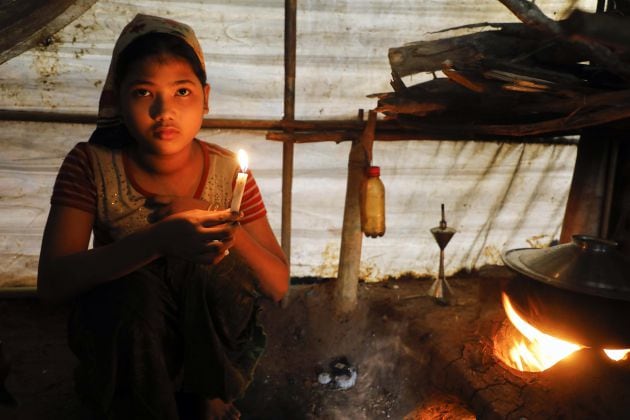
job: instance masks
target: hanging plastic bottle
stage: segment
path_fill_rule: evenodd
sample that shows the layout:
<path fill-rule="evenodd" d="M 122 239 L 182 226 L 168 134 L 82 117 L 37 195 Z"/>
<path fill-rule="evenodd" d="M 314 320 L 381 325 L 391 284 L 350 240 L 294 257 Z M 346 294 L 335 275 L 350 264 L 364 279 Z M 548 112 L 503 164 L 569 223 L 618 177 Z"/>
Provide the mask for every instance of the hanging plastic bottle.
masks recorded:
<path fill-rule="evenodd" d="M 383 236 L 385 232 L 385 189 L 380 177 L 380 166 L 370 166 L 367 170 L 367 176 L 364 180 L 361 189 L 361 228 L 365 235 L 373 238 Z"/>

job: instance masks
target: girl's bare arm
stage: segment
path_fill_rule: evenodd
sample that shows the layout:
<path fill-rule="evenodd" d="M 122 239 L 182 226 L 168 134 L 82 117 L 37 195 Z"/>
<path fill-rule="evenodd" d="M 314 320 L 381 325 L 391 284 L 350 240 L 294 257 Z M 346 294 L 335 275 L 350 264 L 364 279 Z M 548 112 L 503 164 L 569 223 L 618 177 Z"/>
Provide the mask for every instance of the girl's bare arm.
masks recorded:
<path fill-rule="evenodd" d="M 233 250 L 238 253 L 255 273 L 259 280 L 261 291 L 271 299 L 278 301 L 282 298 L 288 289 L 289 283 L 289 269 L 287 260 L 270 226 L 267 218 L 263 217 L 240 227 L 235 230 Z M 170 217 L 174 214 L 192 208 L 207 208 L 207 204 L 198 200 L 168 196 L 156 196 L 149 202 L 156 207 L 154 214 L 158 220 L 162 217 Z"/>
<path fill-rule="evenodd" d="M 286 256 L 279 245 L 266 217 L 263 217 L 247 224 L 236 230 L 233 248 L 256 274 L 260 284 L 260 288 L 263 293 L 275 301 L 281 300 L 289 286 L 289 269 Z"/>
<path fill-rule="evenodd" d="M 74 208 L 62 206 L 52 206 L 44 233 L 38 271 L 38 293 L 43 299 L 55 301 L 67 300 L 102 283 L 119 278 L 135 270 L 164 255 L 174 255 L 193 261 L 203 263 L 215 263 L 222 257 L 223 253 L 232 243 L 233 228 L 229 222 L 234 219 L 227 211 L 223 214 L 194 210 L 174 215 L 111 244 L 93 249 L 88 249 L 94 218 L 92 214 Z M 211 242 L 218 238 L 223 242 Z"/>

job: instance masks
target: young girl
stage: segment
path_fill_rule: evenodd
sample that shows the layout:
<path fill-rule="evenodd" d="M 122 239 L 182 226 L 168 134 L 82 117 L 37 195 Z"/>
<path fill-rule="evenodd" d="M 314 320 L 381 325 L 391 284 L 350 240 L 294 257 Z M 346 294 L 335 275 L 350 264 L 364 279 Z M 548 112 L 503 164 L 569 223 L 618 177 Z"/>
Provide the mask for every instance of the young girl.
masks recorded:
<path fill-rule="evenodd" d="M 98 125 L 88 143 L 78 143 L 64 160 L 55 183 L 40 256 L 38 288 L 41 298 L 60 301 L 74 299 L 76 303 L 69 321 L 69 345 L 80 361 L 76 374 L 77 392 L 99 418 L 124 419 L 176 419 L 182 413 L 176 396 L 199 396 L 206 418 L 237 418 L 241 417 L 233 402 L 244 394 L 266 339 L 256 319 L 258 308 L 256 302 L 260 294 L 279 302 L 288 287 L 288 263 L 270 228 L 261 195 L 250 171 L 239 215 L 228 211 L 238 166 L 234 153 L 195 138 L 208 107 L 209 91 L 202 52 L 191 28 L 178 22 L 140 14 L 125 27 L 116 44 L 100 103 Z M 93 248 L 88 246 L 93 231 Z"/>

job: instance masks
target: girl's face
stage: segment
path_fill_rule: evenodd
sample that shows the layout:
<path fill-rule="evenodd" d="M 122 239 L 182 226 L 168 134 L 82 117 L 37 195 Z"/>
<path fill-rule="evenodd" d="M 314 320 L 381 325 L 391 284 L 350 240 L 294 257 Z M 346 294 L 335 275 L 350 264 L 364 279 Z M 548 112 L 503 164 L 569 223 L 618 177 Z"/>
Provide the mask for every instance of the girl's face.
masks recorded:
<path fill-rule="evenodd" d="M 132 65 L 120 84 L 119 95 L 120 108 L 126 125 L 142 152 L 160 155 L 168 155 L 176 153 L 188 148 L 200 129 L 203 116 L 208 110 L 209 85 L 202 85 L 187 61 L 178 56 L 152 56 L 141 60 Z"/>

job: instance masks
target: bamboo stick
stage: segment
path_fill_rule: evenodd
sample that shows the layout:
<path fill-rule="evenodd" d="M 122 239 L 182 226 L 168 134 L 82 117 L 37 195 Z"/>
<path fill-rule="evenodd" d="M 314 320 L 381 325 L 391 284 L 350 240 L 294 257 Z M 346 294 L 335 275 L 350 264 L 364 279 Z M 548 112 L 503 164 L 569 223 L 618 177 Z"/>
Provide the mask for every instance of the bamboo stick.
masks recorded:
<path fill-rule="evenodd" d="M 472 132 L 471 127 L 458 126 L 452 129 L 445 129 L 439 125 L 426 124 L 418 127 L 406 129 L 400 126 L 398 130 L 377 131 L 377 141 L 469 141 L 518 143 L 527 144 L 531 143 L 542 144 L 577 144 L 576 140 L 566 137 L 579 134 L 578 130 L 568 130 L 552 135 L 531 135 L 522 137 Z M 357 140 L 360 136 L 360 132 L 344 131 L 327 131 L 325 132 L 296 133 L 290 138 L 297 144 L 323 142 L 333 142 L 338 143 Z M 267 140 L 274 141 L 287 141 L 287 137 L 284 133 L 270 132 L 266 135 Z"/>
<path fill-rule="evenodd" d="M 413 124 L 395 121 L 377 121 L 378 141 L 417 140 L 471 140 L 486 141 L 509 140 L 513 137 L 526 137 L 519 142 L 546 142 L 557 145 L 560 135 L 573 135 L 579 133 L 578 129 L 586 126 L 614 121 L 629 117 L 628 109 L 624 108 L 609 111 L 601 111 L 594 117 L 575 126 L 569 125 L 562 127 L 563 120 L 556 121 L 555 131 L 546 135 L 544 128 L 545 122 L 534 123 L 540 128 L 533 130 L 522 130 L 517 126 L 510 130 L 511 124 L 487 126 L 480 124 L 475 125 L 465 124 L 444 124 L 428 122 Z M 300 143 L 323 142 L 340 142 L 358 139 L 361 132 L 362 123 L 354 120 L 322 120 L 306 121 L 300 120 L 288 121 L 266 120 L 216 119 L 205 119 L 201 127 L 212 129 L 277 130 L 293 129 L 295 134 L 290 136 L 285 133 L 271 131 L 266 134 L 267 140 Z M 0 120 L 63 123 L 92 124 L 96 122 L 96 115 L 80 114 L 16 111 L 0 110 Z M 606 100 L 625 100 L 628 91 L 620 91 L 592 95 L 571 100 L 541 105 L 539 110 L 562 111 L 581 102 L 585 105 L 601 104 Z M 519 111 L 526 113 L 528 109 L 536 109 L 535 105 L 519 104 Z M 560 143 L 566 142 L 563 138 Z"/>
<path fill-rule="evenodd" d="M 360 121 L 354 120 L 293 120 L 249 119 L 205 118 L 202 123 L 202 128 L 213 129 L 233 129 L 256 130 L 284 130 L 288 129 L 301 130 L 309 130 L 352 129 L 361 130 L 363 125 Z M 15 121 L 38 122 L 61 123 L 95 124 L 97 119 L 97 114 L 51 112 L 43 111 L 30 111 L 0 110 L 0 121 Z"/>
<path fill-rule="evenodd" d="M 322 142 L 336 142 L 351 141 L 359 138 L 363 123 L 356 120 L 316 120 L 312 121 L 296 120 L 291 122 L 275 120 L 209 119 L 205 119 L 202 126 L 209 129 L 279 130 L 294 129 L 295 134 L 289 136 L 285 133 L 272 131 L 266 134 L 267 140 L 276 141 L 301 143 Z M 573 142 L 555 134 L 546 136 L 542 135 L 536 136 L 532 135 L 522 139 L 515 139 L 511 136 L 490 135 L 482 133 L 476 133 L 468 126 L 461 125 L 448 127 L 429 123 L 418 124 L 413 127 L 394 121 L 384 121 L 378 120 L 376 129 L 378 141 L 435 140 L 462 140 L 495 141 L 499 140 L 556 144 L 564 144 Z M 97 115 L 79 114 L 0 110 L 0 121 L 20 121 L 62 123 L 95 124 Z M 583 103 L 590 104 L 602 103 L 603 100 L 623 99 L 625 92 L 612 92 L 583 99 Z M 557 107 L 547 103 L 543 109 L 553 110 Z M 564 130 L 564 135 L 576 134 L 576 130 Z M 558 102 L 557 108 L 566 109 L 567 104 Z M 526 104 L 521 111 L 526 112 Z"/>
<path fill-rule="evenodd" d="M 295 118 L 295 86 L 296 64 L 296 44 L 297 0 L 285 0 L 285 46 L 284 50 L 285 70 L 284 99 L 284 122 L 293 122 Z M 281 244 L 290 268 L 291 260 L 291 223 L 292 201 L 292 187 L 294 152 L 294 145 L 293 140 L 283 142 L 282 192 L 282 211 Z M 281 303 L 282 307 L 287 307 L 290 297 L 290 286 Z M 293 129 L 289 128 L 284 131 L 290 139 L 293 135 Z"/>

